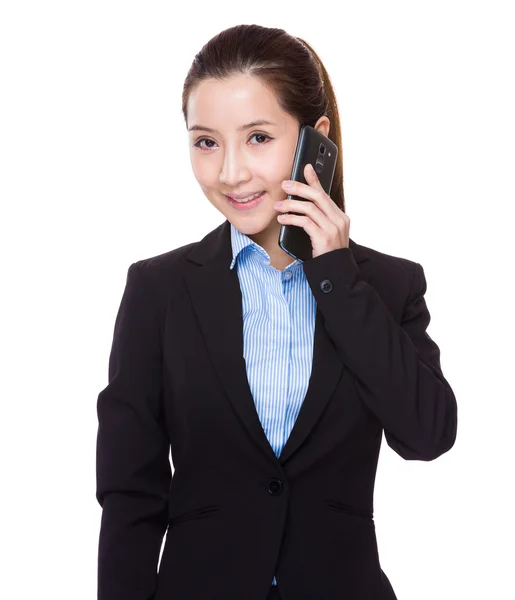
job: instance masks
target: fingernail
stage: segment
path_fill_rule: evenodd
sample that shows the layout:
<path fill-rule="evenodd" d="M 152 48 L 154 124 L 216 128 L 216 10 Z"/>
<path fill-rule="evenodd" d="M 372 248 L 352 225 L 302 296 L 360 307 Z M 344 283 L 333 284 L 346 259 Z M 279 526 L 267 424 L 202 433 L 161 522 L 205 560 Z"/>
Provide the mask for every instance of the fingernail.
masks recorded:
<path fill-rule="evenodd" d="M 283 185 L 288 188 L 292 186 L 293 185 L 293 181 L 289 180 L 287 180 L 283 182 Z"/>

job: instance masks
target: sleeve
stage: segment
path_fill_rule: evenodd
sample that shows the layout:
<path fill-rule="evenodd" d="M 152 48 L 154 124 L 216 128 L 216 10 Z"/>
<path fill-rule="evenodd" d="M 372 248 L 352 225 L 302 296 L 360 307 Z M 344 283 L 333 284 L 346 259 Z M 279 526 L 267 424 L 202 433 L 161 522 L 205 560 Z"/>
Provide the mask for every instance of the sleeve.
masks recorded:
<path fill-rule="evenodd" d="M 159 555 L 168 520 L 168 495 L 171 482 L 171 468 L 169 458 L 169 441 L 162 413 L 161 341 L 158 300 L 145 281 L 145 271 L 136 262 L 129 267 L 125 287 L 114 326 L 114 334 L 109 360 L 108 386 L 99 393 L 97 403 L 98 425 L 96 453 L 96 497 L 102 509 L 98 549 L 98 600 L 150 600 L 155 593 Z"/>
<path fill-rule="evenodd" d="M 426 282 L 422 266 L 415 262 L 411 289 L 404 308 L 400 326 L 374 288 L 364 280 L 349 248 L 340 248 L 304 262 L 304 271 L 324 319 L 326 328 L 342 360 L 354 375 L 358 391 L 367 407 L 375 414 L 382 424 L 388 445 L 404 459 L 431 461 L 451 449 L 455 442 L 457 430 L 457 405 L 455 395 L 441 371 L 439 346 L 425 332 L 431 318 L 425 300 Z M 320 286 L 326 278 L 333 286 Z"/>

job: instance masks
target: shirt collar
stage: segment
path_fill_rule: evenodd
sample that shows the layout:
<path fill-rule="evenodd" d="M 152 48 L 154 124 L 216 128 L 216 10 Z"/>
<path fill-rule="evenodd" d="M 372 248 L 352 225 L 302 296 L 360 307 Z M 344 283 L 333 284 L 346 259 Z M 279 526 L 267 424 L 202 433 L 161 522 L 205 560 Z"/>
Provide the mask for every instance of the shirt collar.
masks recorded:
<path fill-rule="evenodd" d="M 253 241 L 246 235 L 241 232 L 231 223 L 230 225 L 231 233 L 232 256 L 233 256 L 229 269 L 232 269 L 236 262 L 237 258 L 241 251 L 250 246 L 254 250 L 259 252 L 264 258 L 265 256 L 268 263 L 270 262 L 270 257 L 266 251 L 258 244 Z"/>

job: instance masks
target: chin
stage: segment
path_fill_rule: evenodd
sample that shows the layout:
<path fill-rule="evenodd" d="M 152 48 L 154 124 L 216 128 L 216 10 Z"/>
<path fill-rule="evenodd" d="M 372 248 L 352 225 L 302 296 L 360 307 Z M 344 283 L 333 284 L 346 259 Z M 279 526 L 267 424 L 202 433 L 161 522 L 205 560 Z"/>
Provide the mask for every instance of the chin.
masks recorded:
<path fill-rule="evenodd" d="M 229 217 L 225 216 L 240 232 L 248 236 L 259 234 L 266 230 L 272 231 L 276 228 L 278 232 L 280 228 L 280 223 L 276 221 L 276 212 L 271 216 L 265 216 L 248 219 L 243 218 L 239 218 L 239 215 Z"/>
<path fill-rule="evenodd" d="M 253 210 L 247 212 L 234 210 L 224 203 L 228 200 L 223 196 L 224 200 L 221 205 L 218 199 L 211 202 L 224 216 L 229 222 L 242 233 L 249 236 L 256 235 L 266 230 L 279 232 L 280 228 L 280 224 L 277 220 L 278 211 L 274 208 L 273 204 L 277 198 L 268 193 L 269 196 L 262 205 Z M 286 198 L 286 194 L 282 194 L 281 199 Z"/>

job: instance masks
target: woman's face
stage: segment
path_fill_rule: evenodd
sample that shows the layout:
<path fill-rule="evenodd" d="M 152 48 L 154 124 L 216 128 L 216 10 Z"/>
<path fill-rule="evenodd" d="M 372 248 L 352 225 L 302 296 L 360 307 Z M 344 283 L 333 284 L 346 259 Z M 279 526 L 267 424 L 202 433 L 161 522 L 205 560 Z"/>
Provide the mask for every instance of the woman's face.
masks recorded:
<path fill-rule="evenodd" d="M 250 75 L 238 75 L 224 81 L 212 80 L 203 81 L 190 94 L 187 107 L 191 162 L 195 177 L 207 198 L 238 230 L 247 235 L 265 239 L 279 231 L 280 224 L 277 220 L 278 211 L 274 207 L 274 201 L 285 199 L 287 194 L 281 187 L 282 180 L 290 178 L 299 130 L 299 121 L 281 108 L 272 92 L 262 84 L 258 78 Z M 265 195 L 255 208 L 240 210 L 233 206 L 227 196 L 231 194 L 248 195 L 265 190 Z M 240 128 L 259 119 L 264 119 L 272 123 Z"/>

